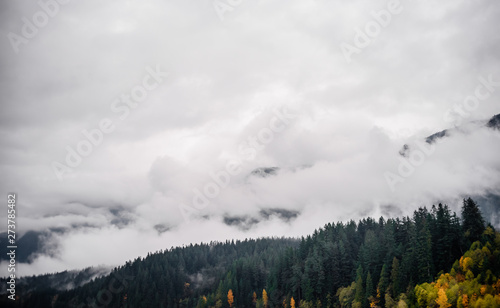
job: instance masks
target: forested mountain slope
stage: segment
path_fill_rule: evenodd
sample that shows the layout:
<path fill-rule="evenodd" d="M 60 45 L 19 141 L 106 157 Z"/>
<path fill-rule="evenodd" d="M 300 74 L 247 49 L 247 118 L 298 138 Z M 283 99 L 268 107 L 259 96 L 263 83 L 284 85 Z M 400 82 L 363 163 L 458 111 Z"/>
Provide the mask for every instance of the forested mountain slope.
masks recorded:
<path fill-rule="evenodd" d="M 34 291 L 22 295 L 22 307 L 422 307 L 500 307 L 500 234 L 491 226 L 486 225 L 476 203 L 470 198 L 464 201 L 460 218 L 443 204 L 416 210 L 412 216 L 393 219 L 364 219 L 358 222 L 330 223 L 301 240 L 277 238 L 194 245 L 152 253 L 145 258 L 127 262 L 124 266 L 114 269 L 111 274 L 94 280 L 84 286 L 68 291 L 58 291 L 51 289 Z"/>

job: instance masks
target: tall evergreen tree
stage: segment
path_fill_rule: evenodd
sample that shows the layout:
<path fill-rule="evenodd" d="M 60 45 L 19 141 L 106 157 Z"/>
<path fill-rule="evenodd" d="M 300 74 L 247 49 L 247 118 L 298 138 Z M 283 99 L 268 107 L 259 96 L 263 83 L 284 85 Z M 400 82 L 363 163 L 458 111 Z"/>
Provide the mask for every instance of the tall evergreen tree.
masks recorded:
<path fill-rule="evenodd" d="M 363 283 L 363 270 L 360 264 L 356 272 L 356 278 L 355 295 L 354 300 L 362 304 L 364 302 L 365 296 L 364 288 Z"/>
<path fill-rule="evenodd" d="M 373 281 L 370 272 L 368 272 L 366 280 L 366 286 L 365 295 L 365 299 L 367 299 L 374 295 L 375 291 L 373 285 Z"/>
<path fill-rule="evenodd" d="M 399 265 L 399 260 L 395 257 L 394 257 L 391 268 L 391 277 L 390 275 L 391 280 L 391 284 L 390 284 L 392 292 L 392 297 L 395 297 L 400 294 L 401 290 L 399 280 L 399 270 L 400 272 Z"/>
<path fill-rule="evenodd" d="M 377 296 L 379 296 L 381 306 L 383 307 L 385 304 L 385 293 L 386 293 L 389 286 L 389 272 L 388 272 L 386 264 L 384 264 L 381 271 L 380 276 L 380 278 L 377 287 Z"/>
<path fill-rule="evenodd" d="M 463 200 L 462 214 L 463 228 L 467 240 L 469 244 L 478 240 L 482 237 L 481 236 L 485 229 L 485 224 L 479 208 L 475 202 L 469 197 L 469 198 Z"/>

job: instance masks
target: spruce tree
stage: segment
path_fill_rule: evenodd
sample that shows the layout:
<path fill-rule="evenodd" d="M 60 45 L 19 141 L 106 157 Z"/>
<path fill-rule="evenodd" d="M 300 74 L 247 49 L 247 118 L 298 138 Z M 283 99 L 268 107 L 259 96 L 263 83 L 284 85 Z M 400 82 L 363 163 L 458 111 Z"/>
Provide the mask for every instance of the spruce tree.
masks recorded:
<path fill-rule="evenodd" d="M 365 298 L 365 295 L 363 283 L 363 270 L 361 266 L 360 264 L 356 272 L 356 280 L 355 293 L 355 297 L 354 299 L 356 302 L 363 303 Z"/>
<path fill-rule="evenodd" d="M 469 245 L 474 242 L 480 239 L 482 234 L 485 229 L 485 223 L 478 206 L 471 198 L 463 200 L 462 214 L 463 228 L 467 240 Z"/>

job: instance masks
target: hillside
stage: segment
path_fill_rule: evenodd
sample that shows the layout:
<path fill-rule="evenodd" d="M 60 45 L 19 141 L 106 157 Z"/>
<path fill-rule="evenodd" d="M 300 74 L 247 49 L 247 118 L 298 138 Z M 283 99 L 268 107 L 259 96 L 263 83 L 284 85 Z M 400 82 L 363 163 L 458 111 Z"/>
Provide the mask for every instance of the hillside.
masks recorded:
<path fill-rule="evenodd" d="M 21 295 L 21 307 L 258 307 L 413 307 L 421 306 L 440 307 L 468 307 L 462 303 L 479 303 L 480 307 L 499 307 L 500 303 L 500 236 L 491 225 L 486 225 L 476 203 L 470 198 L 464 201 L 460 218 L 444 204 L 416 210 L 411 218 L 379 219 L 366 218 L 358 222 L 329 223 L 312 234 L 299 240 L 281 238 L 233 241 L 179 247 L 156 252 L 129 262 L 106 275 L 74 289 L 63 291 L 52 288 L 33 288 Z M 48 278 L 32 276 L 31 285 Z M 8 307 L 4 295 L 2 307 Z M 488 302 L 491 306 L 480 306 Z"/>

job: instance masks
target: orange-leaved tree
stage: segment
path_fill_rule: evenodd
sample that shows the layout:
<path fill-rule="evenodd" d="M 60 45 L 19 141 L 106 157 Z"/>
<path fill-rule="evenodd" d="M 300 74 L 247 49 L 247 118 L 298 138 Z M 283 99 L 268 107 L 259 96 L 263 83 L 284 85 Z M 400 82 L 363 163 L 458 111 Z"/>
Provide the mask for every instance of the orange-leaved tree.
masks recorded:
<path fill-rule="evenodd" d="M 231 308 L 234 302 L 234 298 L 232 290 L 233 289 L 229 289 L 227 296 L 229 305 Z"/>

